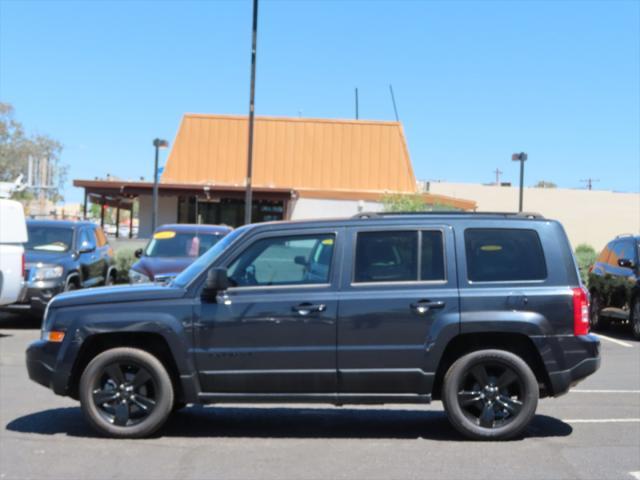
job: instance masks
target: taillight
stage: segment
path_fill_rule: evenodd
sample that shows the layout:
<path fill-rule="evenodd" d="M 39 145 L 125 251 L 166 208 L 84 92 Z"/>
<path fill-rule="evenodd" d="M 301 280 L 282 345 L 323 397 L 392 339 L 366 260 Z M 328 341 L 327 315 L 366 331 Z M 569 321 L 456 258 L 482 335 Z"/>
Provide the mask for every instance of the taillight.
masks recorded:
<path fill-rule="evenodd" d="M 589 303 L 587 290 L 584 287 L 572 289 L 573 293 L 573 304 L 574 326 L 574 335 L 578 336 L 581 335 L 587 335 L 589 332 Z"/>
<path fill-rule="evenodd" d="M 21 275 L 24 281 L 25 279 L 26 281 L 25 274 L 25 254 L 23 251 L 21 259 Z"/>

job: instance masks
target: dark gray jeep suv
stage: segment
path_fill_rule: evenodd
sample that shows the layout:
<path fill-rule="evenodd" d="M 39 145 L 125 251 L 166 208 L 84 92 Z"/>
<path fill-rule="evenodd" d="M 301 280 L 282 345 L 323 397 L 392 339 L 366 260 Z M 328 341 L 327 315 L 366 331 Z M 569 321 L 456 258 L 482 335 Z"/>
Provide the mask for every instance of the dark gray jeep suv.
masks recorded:
<path fill-rule="evenodd" d="M 588 294 L 581 284 L 569 243 L 561 224 L 532 214 L 369 214 L 349 219 L 255 224 L 231 232 L 167 285 L 124 286 L 62 294 L 50 303 L 42 325 L 42 338 L 27 349 L 29 377 L 61 394 L 79 399 L 87 419 L 99 432 L 116 437 L 144 437 L 159 429 L 172 411 L 190 403 L 253 402 L 324 402 L 334 404 L 426 403 L 440 398 L 452 425 L 469 438 L 504 439 L 520 435 L 533 417 L 540 397 L 560 395 L 599 368 L 599 340 L 588 333 Z"/>

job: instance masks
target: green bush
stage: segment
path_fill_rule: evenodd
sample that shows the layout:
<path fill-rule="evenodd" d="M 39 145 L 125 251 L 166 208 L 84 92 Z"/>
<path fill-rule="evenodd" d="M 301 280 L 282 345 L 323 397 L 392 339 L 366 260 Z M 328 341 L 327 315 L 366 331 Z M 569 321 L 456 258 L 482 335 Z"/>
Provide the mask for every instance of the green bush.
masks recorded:
<path fill-rule="evenodd" d="M 136 262 L 137 260 L 134 253 L 136 249 L 128 247 L 124 247 L 117 250 L 115 254 L 115 265 L 117 270 L 117 274 L 116 283 L 128 283 L 128 272 L 132 264 Z"/>
<path fill-rule="evenodd" d="M 575 251 L 575 255 L 578 265 L 580 275 L 584 284 L 587 285 L 588 283 L 588 274 L 589 270 L 596 260 L 597 254 L 593 247 L 587 244 L 581 244 L 576 247 Z"/>
<path fill-rule="evenodd" d="M 387 194 L 381 199 L 385 212 L 416 212 L 447 211 L 454 211 L 458 210 L 457 208 L 441 204 L 437 202 L 432 204 L 426 203 L 423 195 L 419 193 L 413 194 Z"/>

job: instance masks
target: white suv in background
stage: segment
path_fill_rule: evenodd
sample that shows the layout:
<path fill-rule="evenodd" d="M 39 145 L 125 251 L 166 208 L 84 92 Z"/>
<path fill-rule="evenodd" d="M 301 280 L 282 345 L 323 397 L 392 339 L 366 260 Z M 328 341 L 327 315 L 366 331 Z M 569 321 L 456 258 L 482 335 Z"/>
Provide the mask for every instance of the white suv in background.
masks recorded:
<path fill-rule="evenodd" d="M 19 300 L 24 291 L 25 286 L 24 279 L 24 244 L 27 240 L 27 231 L 23 207 L 18 201 L 4 199 L 0 199 L 0 305 L 5 305 L 13 303 Z"/>

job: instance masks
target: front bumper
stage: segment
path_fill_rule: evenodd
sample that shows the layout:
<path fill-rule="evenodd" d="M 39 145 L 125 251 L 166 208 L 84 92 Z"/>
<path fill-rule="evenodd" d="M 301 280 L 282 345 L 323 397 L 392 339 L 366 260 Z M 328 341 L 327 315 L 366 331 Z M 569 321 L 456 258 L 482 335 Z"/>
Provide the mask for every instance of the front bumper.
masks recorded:
<path fill-rule="evenodd" d="M 16 303 L 4 306 L 0 309 L 4 311 L 15 312 L 20 312 L 29 311 L 35 313 L 43 313 L 49 301 L 55 296 L 64 290 L 64 284 L 55 281 L 49 282 L 39 282 L 29 283 L 20 301 Z"/>
<path fill-rule="evenodd" d="M 29 345 L 26 352 L 26 362 L 29 378 L 35 382 L 53 390 L 58 394 L 64 394 L 64 386 L 57 382 L 55 372 L 56 359 L 60 348 L 60 344 L 41 340 L 38 340 Z"/>

